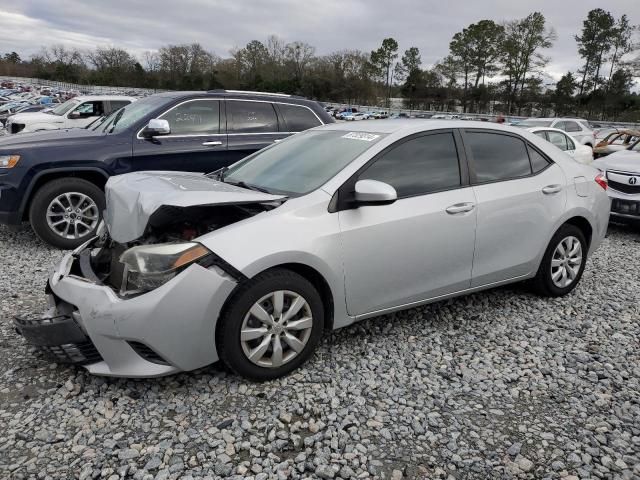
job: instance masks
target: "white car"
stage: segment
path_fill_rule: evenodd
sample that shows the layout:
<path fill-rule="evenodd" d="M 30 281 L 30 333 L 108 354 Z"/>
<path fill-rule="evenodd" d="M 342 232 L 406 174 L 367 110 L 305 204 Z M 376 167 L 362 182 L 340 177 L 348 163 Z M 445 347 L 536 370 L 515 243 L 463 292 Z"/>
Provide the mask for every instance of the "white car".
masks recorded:
<path fill-rule="evenodd" d="M 593 150 L 591 147 L 578 143 L 562 130 L 554 128 L 542 127 L 534 127 L 526 129 L 550 142 L 573 158 L 579 163 L 587 165 L 592 163 L 593 159 Z"/>
<path fill-rule="evenodd" d="M 523 128 L 540 127 L 555 128 L 564 131 L 582 145 L 586 145 L 593 148 L 595 143 L 595 135 L 594 131 L 589 124 L 587 120 L 576 118 L 529 118 L 517 123 L 516 126 Z"/>
<path fill-rule="evenodd" d="M 369 115 L 365 113 L 357 112 L 359 113 L 353 113 L 342 117 L 344 120 L 349 121 L 354 121 L 365 120 L 369 118 Z"/>
<path fill-rule="evenodd" d="M 23 132 L 29 132 L 67 128 L 81 128 L 85 127 L 101 116 L 106 115 L 127 105 L 137 100 L 133 97 L 121 96 L 84 96 L 71 99 L 46 113 L 36 112 L 17 114 L 8 118 L 5 126 L 7 133 L 12 134 Z"/>
<path fill-rule="evenodd" d="M 612 201 L 611 206 L 611 218 L 624 223 L 640 223 L 640 139 L 626 149 L 595 160 L 592 165 L 600 170 L 607 177 L 609 187 L 607 192 Z"/>

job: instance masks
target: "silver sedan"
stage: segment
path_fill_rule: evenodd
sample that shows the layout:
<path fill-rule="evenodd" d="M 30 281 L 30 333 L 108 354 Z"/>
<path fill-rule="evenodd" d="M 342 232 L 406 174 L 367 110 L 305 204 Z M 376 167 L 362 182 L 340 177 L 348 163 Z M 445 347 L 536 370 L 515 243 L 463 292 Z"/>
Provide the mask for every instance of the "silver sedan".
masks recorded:
<path fill-rule="evenodd" d="M 106 229 L 102 234 L 64 257 L 49 278 L 48 290 L 52 307 L 42 318 L 18 318 L 15 325 L 25 338 L 63 360 L 81 364 L 94 374 L 135 377 L 159 376 L 198 368 L 220 360 L 240 375 L 255 380 L 274 379 L 299 367 L 312 354 L 325 330 L 339 328 L 363 319 L 525 279 L 542 296 L 563 296 L 577 287 L 589 256 L 600 244 L 606 232 L 610 207 L 606 179 L 594 168 L 577 163 L 543 139 L 525 130 L 478 122 L 387 120 L 329 125 L 297 134 L 212 175 L 144 171 L 110 178 L 106 187 Z"/>

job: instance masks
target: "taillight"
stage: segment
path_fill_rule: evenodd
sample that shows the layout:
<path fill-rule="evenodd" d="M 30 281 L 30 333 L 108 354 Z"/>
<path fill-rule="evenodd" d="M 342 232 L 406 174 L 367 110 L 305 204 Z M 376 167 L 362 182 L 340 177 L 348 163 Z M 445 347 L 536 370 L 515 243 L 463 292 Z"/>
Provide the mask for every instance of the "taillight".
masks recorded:
<path fill-rule="evenodd" d="M 599 173 L 595 178 L 595 182 L 599 185 L 605 190 L 607 190 L 608 186 L 608 183 L 606 177 L 601 173 Z"/>

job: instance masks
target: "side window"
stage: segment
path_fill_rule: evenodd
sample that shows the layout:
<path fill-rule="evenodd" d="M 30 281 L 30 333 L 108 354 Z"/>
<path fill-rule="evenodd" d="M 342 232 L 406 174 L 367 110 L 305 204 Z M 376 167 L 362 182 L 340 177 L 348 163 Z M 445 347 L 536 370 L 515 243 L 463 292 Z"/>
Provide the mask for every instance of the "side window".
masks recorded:
<path fill-rule="evenodd" d="M 165 119 L 169 122 L 172 135 L 189 134 L 215 134 L 219 133 L 220 120 L 219 105 L 220 101 L 210 100 L 196 100 L 186 102 L 174 108 L 161 116 L 160 119 Z"/>
<path fill-rule="evenodd" d="M 557 147 L 561 150 L 565 151 L 569 149 L 567 143 L 567 136 L 561 133 L 557 132 L 550 131 L 548 134 L 550 143 L 551 143 Z"/>
<path fill-rule="evenodd" d="M 229 99 L 226 103 L 227 125 L 227 129 L 228 133 L 247 133 L 278 132 L 278 120 L 273 105 L 267 102 L 235 101 Z"/>
<path fill-rule="evenodd" d="M 100 116 L 104 114 L 103 102 L 99 101 L 91 101 L 89 102 L 85 102 L 79 105 L 73 112 L 79 114 L 83 118 L 94 116 Z"/>
<path fill-rule="evenodd" d="M 371 179 L 381 181 L 392 185 L 396 190 L 399 197 L 404 197 L 429 193 L 456 187 L 461 185 L 460 170 L 456 146 L 452 132 L 439 134 L 425 135 L 402 142 L 396 147 L 386 152 L 364 171 L 360 174 L 359 179 Z"/>
<path fill-rule="evenodd" d="M 566 131 L 566 122 L 562 121 L 560 121 L 555 124 L 551 126 L 554 128 L 555 128 Z"/>
<path fill-rule="evenodd" d="M 521 139 L 507 135 L 481 132 L 466 132 L 465 141 L 469 146 L 472 153 L 477 182 L 479 183 L 511 179 L 530 175 L 532 171 L 525 143 Z"/>
<path fill-rule="evenodd" d="M 534 173 L 540 172 L 544 169 L 549 165 L 549 161 L 535 149 L 529 146 L 528 148 L 529 157 L 531 161 L 531 165 Z"/>
<path fill-rule="evenodd" d="M 579 132 L 582 130 L 578 124 L 577 122 L 571 121 L 566 121 L 564 122 L 565 126 L 564 130 L 568 132 Z"/>
<path fill-rule="evenodd" d="M 293 132 L 297 132 L 318 126 L 322 124 L 320 121 L 312 111 L 305 107 L 282 104 L 278 104 L 278 107 L 283 117 L 289 131 Z"/>
<path fill-rule="evenodd" d="M 534 134 L 546 140 L 548 140 L 548 139 L 547 135 L 545 131 L 538 131 L 533 133 L 536 133 Z"/>
<path fill-rule="evenodd" d="M 109 102 L 109 109 L 106 113 L 110 113 L 123 107 L 129 104 L 131 102 L 123 100 L 119 100 L 117 101 L 113 100 Z"/>
<path fill-rule="evenodd" d="M 569 150 L 574 150 L 576 149 L 575 144 L 571 137 L 570 138 L 567 134 L 566 138 L 568 151 Z"/>

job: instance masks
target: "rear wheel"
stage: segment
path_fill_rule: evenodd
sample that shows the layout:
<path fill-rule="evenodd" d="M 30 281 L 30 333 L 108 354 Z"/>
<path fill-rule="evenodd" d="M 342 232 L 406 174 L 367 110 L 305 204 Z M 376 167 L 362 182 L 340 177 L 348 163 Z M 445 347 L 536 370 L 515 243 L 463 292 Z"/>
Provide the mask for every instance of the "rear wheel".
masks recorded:
<path fill-rule="evenodd" d="M 269 380 L 288 374 L 306 361 L 315 349 L 322 335 L 324 312 L 321 298 L 314 286 L 303 277 L 289 270 L 279 269 L 263 273 L 250 280 L 236 292 L 222 314 L 216 336 L 218 352 L 221 360 L 236 373 L 246 378 L 259 381 Z"/>
<path fill-rule="evenodd" d="M 555 233 L 550 242 L 538 270 L 537 274 L 532 283 L 536 292 L 544 296 L 562 296 L 567 294 L 575 288 L 580 280 L 586 264 L 587 245 L 583 232 L 577 227 L 566 223 Z"/>
<path fill-rule="evenodd" d="M 105 196 L 101 189 L 91 182 L 77 178 L 61 178 L 50 182 L 42 186 L 35 194 L 30 207 L 29 216 L 31 225 L 36 234 L 45 242 L 58 248 L 67 249 L 75 248 L 94 236 L 105 207 Z"/>

